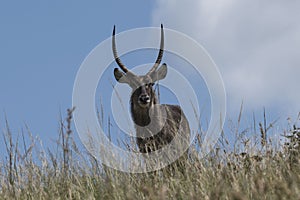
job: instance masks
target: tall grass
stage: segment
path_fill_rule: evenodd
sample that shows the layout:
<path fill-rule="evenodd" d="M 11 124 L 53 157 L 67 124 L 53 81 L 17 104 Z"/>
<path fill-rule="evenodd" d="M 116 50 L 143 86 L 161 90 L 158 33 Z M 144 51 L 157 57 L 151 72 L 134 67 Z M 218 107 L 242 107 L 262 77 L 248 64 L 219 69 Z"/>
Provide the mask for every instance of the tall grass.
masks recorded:
<path fill-rule="evenodd" d="M 268 136 L 268 132 L 272 131 L 273 123 L 267 124 L 265 113 L 263 120 L 256 129 L 249 133 L 249 137 L 244 136 L 249 129 L 240 131 L 242 108 L 236 126 L 229 134 L 235 135 L 234 149 L 223 133 L 215 149 L 206 157 L 200 160 L 193 154 L 199 150 L 194 147 L 184 169 L 185 173 L 175 171 L 172 175 L 168 174 L 163 170 L 158 173 L 133 174 L 125 173 L 103 166 L 91 155 L 73 141 L 72 118 L 73 109 L 68 109 L 66 118 L 60 121 L 60 130 L 58 134 L 57 147 L 56 151 L 45 150 L 37 138 L 33 137 L 29 129 L 19 137 L 11 131 L 7 121 L 3 136 L 6 148 L 6 155 L 4 155 L 0 164 L 0 180 L 1 184 L 0 199 L 175 199 L 300 199 L 300 130 L 297 126 L 298 120 L 282 133 L 282 137 L 286 138 L 286 142 L 276 146 Z M 200 145 L 202 133 L 199 133 L 193 145 Z M 253 118 L 255 128 L 256 122 Z"/>

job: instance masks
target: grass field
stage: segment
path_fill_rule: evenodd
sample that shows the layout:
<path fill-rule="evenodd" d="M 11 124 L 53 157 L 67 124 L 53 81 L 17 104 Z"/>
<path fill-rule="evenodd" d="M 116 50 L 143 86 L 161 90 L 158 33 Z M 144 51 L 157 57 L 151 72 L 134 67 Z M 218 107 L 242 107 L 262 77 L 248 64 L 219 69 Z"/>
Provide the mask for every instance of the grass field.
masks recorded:
<path fill-rule="evenodd" d="M 277 146 L 266 136 L 272 129 L 272 124 L 258 123 L 256 136 L 252 133 L 246 135 L 253 135 L 246 138 L 243 131 L 231 131 L 235 138 L 233 147 L 223 135 L 213 151 L 203 159 L 197 159 L 195 155 L 196 148 L 192 149 L 188 160 L 184 168 L 179 165 L 172 172 L 164 170 L 151 173 L 135 174 L 125 173 L 103 166 L 86 151 L 78 146 L 73 140 L 72 121 L 72 110 L 68 110 L 66 118 L 61 121 L 61 128 L 57 136 L 57 150 L 53 152 L 41 147 L 36 139 L 32 137 L 29 131 L 16 139 L 16 133 L 11 133 L 8 122 L 3 133 L 7 154 L 3 156 L 0 165 L 0 179 L 1 183 L 0 194 L 0 199 L 300 199 L 300 130 L 297 126 L 298 120 L 287 130 L 282 134 L 286 141 Z M 198 134 L 199 141 L 195 141 L 194 146 L 201 145 L 201 133 Z M 237 125 L 241 122 L 239 117 Z"/>

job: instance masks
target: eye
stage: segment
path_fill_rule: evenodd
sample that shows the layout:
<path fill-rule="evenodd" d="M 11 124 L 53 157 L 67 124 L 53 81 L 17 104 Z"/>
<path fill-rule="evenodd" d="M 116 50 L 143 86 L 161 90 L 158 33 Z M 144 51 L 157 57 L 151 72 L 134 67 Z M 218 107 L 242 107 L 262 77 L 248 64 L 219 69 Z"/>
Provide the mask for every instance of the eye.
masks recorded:
<path fill-rule="evenodd" d="M 144 87 L 149 88 L 151 87 L 155 84 L 153 83 L 149 83 L 144 85 L 146 86 Z"/>

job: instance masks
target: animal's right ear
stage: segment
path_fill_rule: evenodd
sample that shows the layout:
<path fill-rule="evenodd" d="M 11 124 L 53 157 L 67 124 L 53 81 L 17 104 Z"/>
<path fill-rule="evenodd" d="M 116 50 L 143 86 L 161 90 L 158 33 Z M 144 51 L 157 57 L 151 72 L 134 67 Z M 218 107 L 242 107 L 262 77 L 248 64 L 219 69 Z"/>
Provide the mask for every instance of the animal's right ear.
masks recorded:
<path fill-rule="evenodd" d="M 128 83 L 128 80 L 125 73 L 121 72 L 118 68 L 115 68 L 114 71 L 114 75 L 116 80 L 121 83 Z"/>
<path fill-rule="evenodd" d="M 165 78 L 167 74 L 167 65 L 164 63 L 163 63 L 160 68 L 151 74 L 152 81 L 155 82 L 161 80 Z"/>

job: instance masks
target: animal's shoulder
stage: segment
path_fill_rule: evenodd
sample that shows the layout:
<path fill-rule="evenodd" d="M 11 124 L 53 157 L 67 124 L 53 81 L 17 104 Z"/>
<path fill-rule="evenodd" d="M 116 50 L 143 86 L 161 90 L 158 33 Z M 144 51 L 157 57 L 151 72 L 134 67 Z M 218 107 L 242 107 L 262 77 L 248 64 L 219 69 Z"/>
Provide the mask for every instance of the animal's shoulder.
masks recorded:
<path fill-rule="evenodd" d="M 180 119 L 182 115 L 182 110 L 180 106 L 176 105 L 163 104 L 161 105 L 166 111 L 168 116 L 172 118 L 178 118 Z"/>
<path fill-rule="evenodd" d="M 162 105 L 163 107 L 169 111 L 176 112 L 177 113 L 181 113 L 182 111 L 181 107 L 178 105 L 163 104 Z"/>

